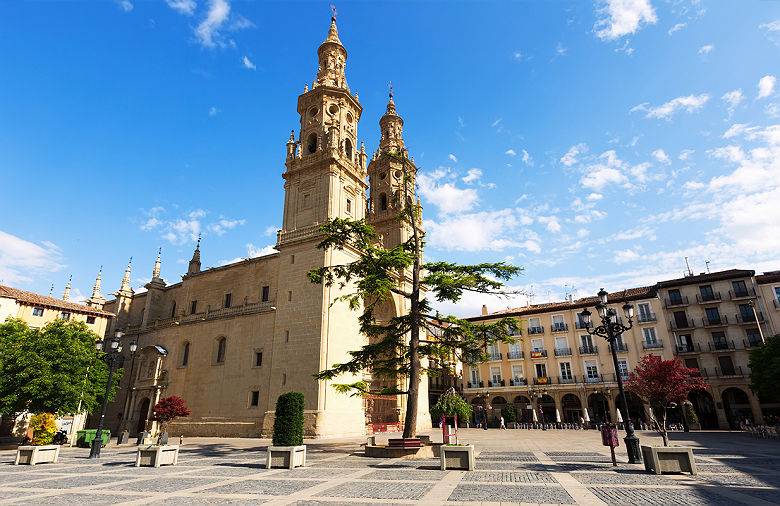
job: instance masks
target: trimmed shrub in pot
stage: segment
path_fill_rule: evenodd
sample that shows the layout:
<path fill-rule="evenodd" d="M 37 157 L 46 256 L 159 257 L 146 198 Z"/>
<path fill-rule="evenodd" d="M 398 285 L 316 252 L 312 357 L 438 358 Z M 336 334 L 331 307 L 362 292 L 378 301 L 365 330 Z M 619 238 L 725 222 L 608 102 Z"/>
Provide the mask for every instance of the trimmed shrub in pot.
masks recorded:
<path fill-rule="evenodd" d="M 273 430 L 273 446 L 299 446 L 303 444 L 304 404 L 304 394 L 297 392 L 288 392 L 280 395 L 277 400 L 274 425 Z"/>

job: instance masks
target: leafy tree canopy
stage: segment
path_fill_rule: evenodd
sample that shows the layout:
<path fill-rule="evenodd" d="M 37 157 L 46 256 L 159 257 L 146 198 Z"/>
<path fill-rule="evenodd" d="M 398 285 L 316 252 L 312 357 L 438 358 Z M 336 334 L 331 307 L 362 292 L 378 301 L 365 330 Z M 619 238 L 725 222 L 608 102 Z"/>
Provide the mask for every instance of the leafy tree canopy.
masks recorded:
<path fill-rule="evenodd" d="M 750 379 L 751 383 L 750 388 L 759 393 L 759 395 L 772 399 L 776 399 L 780 398 L 780 334 L 768 338 L 765 343 L 760 344 L 752 349 L 750 353 L 750 357 L 749 366 L 751 370 Z"/>
<path fill-rule="evenodd" d="M 89 413 L 101 405 L 105 392 L 108 375 L 108 366 L 96 357 L 95 342 L 99 337 L 82 322 L 55 320 L 41 329 L 30 328 L 23 320 L 9 318 L 0 328 L 0 413 L 7 415 L 24 412 L 39 413 L 75 413 L 80 409 Z M 112 400 L 120 378 L 116 377 L 108 400 Z"/>
<path fill-rule="evenodd" d="M 458 422 L 467 422 L 471 415 L 473 409 L 461 396 L 456 393 L 454 389 L 451 388 L 440 396 L 434 406 L 430 407 L 430 412 L 432 417 L 435 421 L 439 421 L 443 415 L 457 415 Z M 451 423 L 448 419 L 447 423 Z"/>
<path fill-rule="evenodd" d="M 168 424 L 175 419 L 181 417 L 186 417 L 190 415 L 189 410 L 185 407 L 183 399 L 177 396 L 169 396 L 161 399 L 156 403 L 153 409 L 153 419 L 160 422 L 160 427 L 158 439 L 158 444 L 160 444 L 163 436 L 167 429 Z"/>

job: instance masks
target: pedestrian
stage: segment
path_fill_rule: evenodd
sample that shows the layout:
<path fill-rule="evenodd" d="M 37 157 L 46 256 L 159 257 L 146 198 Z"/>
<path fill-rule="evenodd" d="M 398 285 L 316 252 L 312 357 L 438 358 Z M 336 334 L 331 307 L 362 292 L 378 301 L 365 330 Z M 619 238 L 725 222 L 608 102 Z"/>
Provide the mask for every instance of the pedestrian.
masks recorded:
<path fill-rule="evenodd" d="M 505 421 L 503 416 L 500 416 L 500 427 L 498 428 L 506 430 Z"/>

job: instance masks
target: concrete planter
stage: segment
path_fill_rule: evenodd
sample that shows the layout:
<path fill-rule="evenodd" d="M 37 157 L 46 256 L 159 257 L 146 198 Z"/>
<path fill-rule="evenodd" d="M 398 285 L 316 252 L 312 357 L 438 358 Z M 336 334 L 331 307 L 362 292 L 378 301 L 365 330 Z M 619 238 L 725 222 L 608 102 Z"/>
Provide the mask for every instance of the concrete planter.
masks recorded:
<path fill-rule="evenodd" d="M 691 447 L 668 446 L 641 446 L 646 471 L 658 474 L 669 472 L 686 472 L 696 476 L 697 471 Z"/>
<path fill-rule="evenodd" d="M 306 445 L 298 446 L 269 446 L 267 450 L 266 469 L 277 468 L 282 468 L 293 469 L 296 467 L 304 467 L 306 459 Z"/>
<path fill-rule="evenodd" d="M 179 445 L 151 445 L 153 446 L 137 447 L 136 467 L 144 466 L 159 467 L 162 465 L 176 465 L 178 460 Z"/>
<path fill-rule="evenodd" d="M 442 445 L 440 448 L 440 454 L 441 470 L 455 469 L 466 470 L 474 470 L 475 466 L 474 445 Z"/>
<path fill-rule="evenodd" d="M 60 449 L 60 445 L 47 445 L 43 446 L 20 446 L 18 447 L 14 465 L 26 464 L 27 465 L 34 465 L 42 463 L 56 463 L 58 459 Z"/>

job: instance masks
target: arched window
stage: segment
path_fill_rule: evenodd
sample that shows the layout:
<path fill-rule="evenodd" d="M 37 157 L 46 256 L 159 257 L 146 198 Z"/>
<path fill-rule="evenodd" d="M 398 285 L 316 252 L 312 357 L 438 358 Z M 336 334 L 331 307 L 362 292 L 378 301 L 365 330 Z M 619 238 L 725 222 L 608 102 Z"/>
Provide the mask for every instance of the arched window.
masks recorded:
<path fill-rule="evenodd" d="M 313 133 L 309 135 L 307 142 L 307 147 L 308 153 L 315 153 L 317 149 L 317 137 L 316 133 Z"/>
<path fill-rule="evenodd" d="M 225 359 L 226 345 L 226 338 L 223 337 L 219 339 L 218 343 L 217 354 L 216 363 L 224 363 Z"/>
<path fill-rule="evenodd" d="M 353 156 L 353 147 L 350 139 L 347 138 L 345 141 L 345 150 L 347 158 L 351 161 Z"/>
<path fill-rule="evenodd" d="M 176 303 L 177 302 L 173 301 L 171 311 L 171 313 L 170 317 L 173 318 L 175 317 L 176 313 Z"/>
<path fill-rule="evenodd" d="M 183 366 L 187 366 L 188 364 L 189 353 L 190 347 L 190 343 L 186 342 L 183 347 L 182 354 L 181 365 Z"/>
<path fill-rule="evenodd" d="M 381 193 L 383 194 L 380 194 L 380 210 L 382 211 L 387 210 L 387 196 L 385 193 Z"/>

